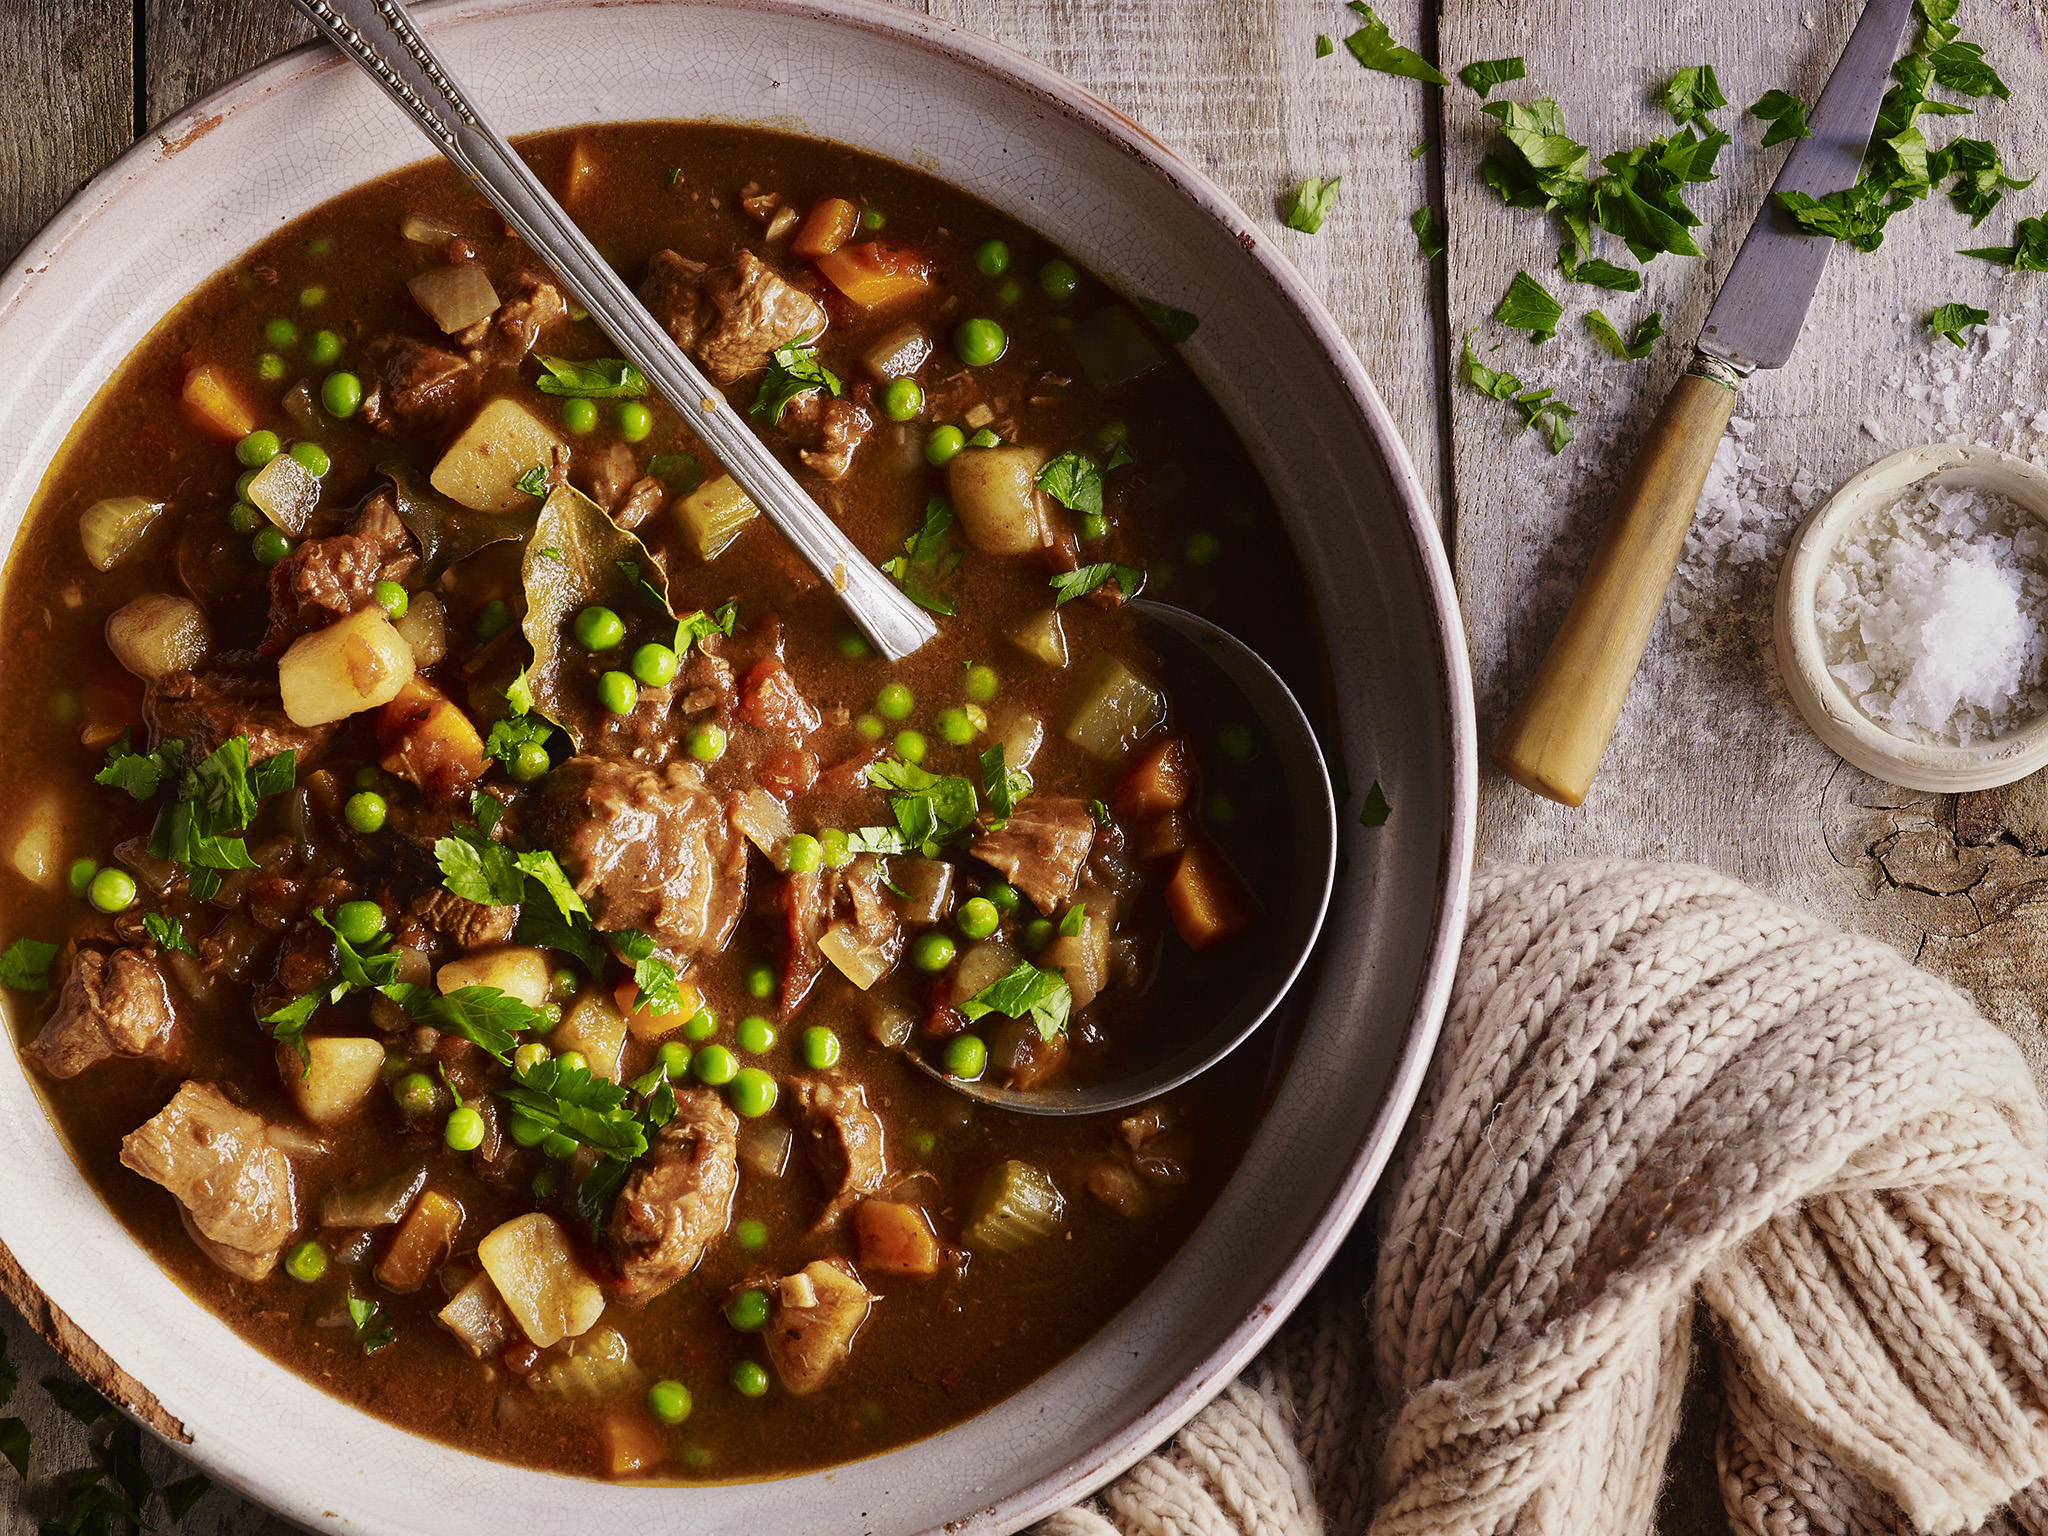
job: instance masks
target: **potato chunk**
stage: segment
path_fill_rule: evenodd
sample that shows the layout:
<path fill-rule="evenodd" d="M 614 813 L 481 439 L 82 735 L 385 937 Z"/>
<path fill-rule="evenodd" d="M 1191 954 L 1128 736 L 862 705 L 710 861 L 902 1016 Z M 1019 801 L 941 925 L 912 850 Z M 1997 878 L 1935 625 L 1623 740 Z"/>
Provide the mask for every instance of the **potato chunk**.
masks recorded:
<path fill-rule="evenodd" d="M 550 1035 L 550 1044 L 556 1052 L 576 1050 L 586 1058 L 592 1076 L 617 1082 L 627 1029 L 626 1019 L 603 993 L 592 991 L 587 993 L 570 1006 L 562 1022 Z"/>
<path fill-rule="evenodd" d="M 515 1321 L 533 1344 L 544 1349 L 565 1337 L 580 1336 L 596 1323 L 604 1308 L 603 1292 L 578 1259 L 557 1221 L 542 1212 L 530 1212 L 498 1226 L 480 1242 L 477 1255 Z"/>
<path fill-rule="evenodd" d="M 448 961 L 435 975 L 436 987 L 443 996 L 470 986 L 490 986 L 535 1010 L 548 1003 L 552 973 L 545 951 L 531 946 L 509 945 Z"/>
<path fill-rule="evenodd" d="M 105 633 L 108 646 L 124 669 L 147 682 L 173 671 L 195 671 L 213 644 L 213 631 L 205 613 L 192 599 L 159 593 L 136 598 L 108 617 Z"/>
<path fill-rule="evenodd" d="M 868 1198 L 856 1206 L 855 1221 L 861 1264 L 865 1269 L 926 1279 L 938 1272 L 940 1255 L 938 1243 L 929 1220 L 920 1206 Z"/>
<path fill-rule="evenodd" d="M 429 479 L 433 489 L 475 511 L 506 512 L 530 506 L 534 498 L 518 486 L 518 480 L 537 465 L 546 468 L 565 441 L 554 430 L 515 400 L 500 398 L 483 406 L 435 467 Z"/>
<path fill-rule="evenodd" d="M 1052 533 L 1035 479 L 1046 458 L 1041 450 L 1012 445 L 989 448 L 964 448 L 947 464 L 948 484 L 958 522 L 968 540 L 984 552 L 1008 555 L 1027 553 L 1049 546 Z"/>
<path fill-rule="evenodd" d="M 308 1060 L 302 1063 L 296 1051 L 281 1045 L 278 1051 L 280 1073 L 302 1117 L 317 1125 L 331 1125 L 354 1115 L 378 1085 L 386 1054 L 382 1041 L 363 1037 L 337 1036 L 305 1039 Z"/>
<path fill-rule="evenodd" d="M 279 685 L 284 712 L 295 725 L 306 727 L 330 723 L 391 702 L 414 677 L 414 656 L 381 609 L 373 606 L 297 639 L 278 661 Z"/>
<path fill-rule="evenodd" d="M 1082 676 L 1079 693 L 1063 734 L 1067 740 L 1094 758 L 1110 761 L 1121 757 L 1166 718 L 1164 695 L 1107 652 L 1097 654 Z"/>

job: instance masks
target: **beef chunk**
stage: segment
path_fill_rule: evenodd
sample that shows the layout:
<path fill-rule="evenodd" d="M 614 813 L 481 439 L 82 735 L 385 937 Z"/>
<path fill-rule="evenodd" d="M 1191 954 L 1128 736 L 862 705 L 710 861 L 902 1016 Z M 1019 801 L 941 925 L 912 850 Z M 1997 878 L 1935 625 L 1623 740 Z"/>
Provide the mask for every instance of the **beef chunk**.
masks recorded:
<path fill-rule="evenodd" d="M 269 579 L 270 605 L 268 630 L 259 648 L 265 656 L 280 656 L 296 639 L 370 605 L 382 562 L 382 552 L 367 540 L 347 533 L 328 538 L 306 540 L 271 568 Z"/>
<path fill-rule="evenodd" d="M 815 1226 L 820 1230 L 833 1225 L 864 1196 L 879 1193 L 887 1176 L 882 1123 L 867 1103 L 861 1085 L 822 1079 L 803 1079 L 793 1085 L 796 1116 L 811 1160 L 832 1192 Z"/>
<path fill-rule="evenodd" d="M 187 1080 L 166 1108 L 123 1140 L 120 1159 L 126 1167 L 164 1186 L 181 1202 L 196 1233 L 210 1244 L 235 1252 L 240 1264 L 228 1266 L 253 1279 L 268 1275 L 296 1225 L 292 1172 L 285 1154 L 267 1141 L 263 1119 L 233 1103 L 215 1085 Z"/>
<path fill-rule="evenodd" d="M 850 398 L 831 397 L 816 389 L 797 397 L 786 408 L 779 424 L 798 445 L 800 460 L 828 481 L 842 479 L 850 469 L 856 451 L 874 427 L 874 419 L 864 405 Z"/>
<path fill-rule="evenodd" d="M 662 481 L 652 476 L 644 476 L 632 484 L 619 504 L 610 510 L 613 520 L 621 527 L 629 530 L 638 528 L 657 512 L 665 502 L 667 494 L 666 488 Z"/>
<path fill-rule="evenodd" d="M 778 1282 L 774 1307 L 762 1340 L 782 1386 L 793 1395 L 806 1395 L 819 1389 L 849 1355 L 856 1333 L 871 1309 L 873 1297 L 846 1262 L 820 1259 Z"/>
<path fill-rule="evenodd" d="M 371 343 L 365 353 L 369 385 L 361 406 L 361 418 L 374 428 L 401 436 L 432 435 L 466 396 L 474 378 L 467 359 L 400 334 L 389 334 Z"/>
<path fill-rule="evenodd" d="M 672 250 L 663 249 L 650 258 L 647 275 L 639 291 L 639 298 L 655 319 L 661 324 L 681 350 L 691 352 L 713 318 L 712 310 L 702 291 L 707 265 L 681 256 Z"/>
<path fill-rule="evenodd" d="M 796 1011 L 823 970 L 825 959 L 818 947 L 829 913 L 825 871 L 814 870 L 802 873 L 792 872 L 782 878 L 773 896 L 774 908 L 783 920 L 784 954 L 778 1005 L 785 1018 Z"/>
<path fill-rule="evenodd" d="M 828 313 L 816 299 L 784 280 L 750 252 L 741 250 L 732 269 L 719 269 L 702 283 L 718 315 L 717 321 L 697 345 L 697 354 L 711 380 L 724 387 L 766 366 L 778 347 L 823 333 Z"/>
<path fill-rule="evenodd" d="M 399 517 L 393 495 L 387 491 L 379 491 L 363 503 L 348 531 L 374 547 L 378 557 L 377 579 L 409 585 L 420 569 L 420 551 L 416 540 Z"/>
<path fill-rule="evenodd" d="M 81 946 L 77 951 L 54 1010 L 29 1049 L 50 1076 L 65 1080 L 102 1061 L 116 1057 L 167 1057 L 176 1020 L 164 978 L 150 958 L 136 948 L 122 947 L 109 952 Z"/>
<path fill-rule="evenodd" d="M 285 750 L 296 750 L 301 768 L 324 748 L 337 726 L 298 727 L 284 714 L 274 672 L 247 653 L 223 653 L 206 672 L 170 672 L 147 683 L 142 711 L 156 745 L 173 738 L 184 741 L 187 763 L 199 761 L 236 734 L 248 737 L 251 761 L 260 761 Z"/>
<path fill-rule="evenodd" d="M 1088 858 L 1096 830 L 1094 821 L 1081 799 L 1033 794 L 1017 804 L 1003 829 L 984 832 L 970 847 L 971 854 L 1001 871 L 1041 912 L 1050 915 L 1073 900 L 1082 867 Z"/>
<path fill-rule="evenodd" d="M 410 932 L 437 935 L 465 951 L 505 944 L 511 939 L 517 916 L 517 907 L 480 904 L 459 896 L 444 887 L 436 887 L 412 899 L 400 926 L 401 938 Z"/>
<path fill-rule="evenodd" d="M 641 474 L 631 447 L 622 441 L 615 441 L 603 451 L 581 456 L 578 466 L 585 480 L 585 487 L 591 500 L 609 512 L 621 502 Z"/>
<path fill-rule="evenodd" d="M 737 1180 L 736 1144 L 739 1120 L 714 1091 L 686 1088 L 676 1094 L 677 1115 L 653 1137 L 646 1159 L 636 1163 L 621 1189 L 605 1231 L 621 1272 L 620 1299 L 632 1305 L 644 1304 L 686 1277 L 697 1265 L 707 1244 L 726 1231 Z"/>
<path fill-rule="evenodd" d="M 755 664 L 742 681 L 739 717 L 751 725 L 799 739 L 818 728 L 822 722 L 820 711 L 803 696 L 783 663 L 771 657 Z"/>
<path fill-rule="evenodd" d="M 515 273 L 504 286 L 507 295 L 496 312 L 463 332 L 458 340 L 471 351 L 471 361 L 481 367 L 491 368 L 515 365 L 530 353 L 546 330 L 567 317 L 567 305 L 553 281 L 530 272 Z"/>
<path fill-rule="evenodd" d="M 658 770 L 578 755 L 549 773 L 529 831 L 535 842 L 558 853 L 579 894 L 592 904 L 599 929 L 647 931 L 670 954 L 686 955 L 723 948 L 739 918 L 745 900 L 746 842 L 734 832 L 721 801 L 706 790 L 694 763 L 671 763 Z"/>

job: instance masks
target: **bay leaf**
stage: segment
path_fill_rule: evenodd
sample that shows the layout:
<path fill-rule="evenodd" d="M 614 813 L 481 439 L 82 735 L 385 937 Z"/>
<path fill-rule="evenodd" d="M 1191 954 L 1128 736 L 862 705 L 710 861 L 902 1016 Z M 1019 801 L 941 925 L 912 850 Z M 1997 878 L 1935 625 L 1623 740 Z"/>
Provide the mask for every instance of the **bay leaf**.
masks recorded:
<path fill-rule="evenodd" d="M 540 507 L 505 513 L 476 511 L 461 506 L 431 490 L 411 465 L 395 460 L 379 464 L 378 471 L 393 483 L 393 497 L 399 519 L 418 541 L 422 551 L 424 583 L 430 583 L 451 566 L 492 544 L 526 537 L 534 529 Z"/>

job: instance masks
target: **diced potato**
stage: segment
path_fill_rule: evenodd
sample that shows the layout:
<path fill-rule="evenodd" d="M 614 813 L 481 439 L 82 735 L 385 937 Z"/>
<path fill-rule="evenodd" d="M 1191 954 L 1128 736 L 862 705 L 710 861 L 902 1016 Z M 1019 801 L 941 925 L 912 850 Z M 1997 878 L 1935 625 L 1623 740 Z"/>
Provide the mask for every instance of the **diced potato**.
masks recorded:
<path fill-rule="evenodd" d="M 142 539 L 168 504 L 137 496 L 101 499 L 81 513 L 79 523 L 81 543 L 88 561 L 98 570 L 107 571 L 120 564 Z"/>
<path fill-rule="evenodd" d="M 666 1459 L 669 1447 L 659 1429 L 639 1412 L 616 1411 L 605 1415 L 600 1427 L 605 1472 L 609 1477 L 620 1478 L 654 1473 Z"/>
<path fill-rule="evenodd" d="M 894 858 L 891 864 L 891 881 L 901 894 L 900 914 L 905 922 L 926 925 L 939 923 L 950 912 L 954 866 L 948 861 L 912 856 Z"/>
<path fill-rule="evenodd" d="M 564 1338 L 580 1336 L 595 1324 L 604 1311 L 604 1293 L 582 1265 L 559 1224 L 543 1212 L 529 1212 L 497 1227 L 479 1243 L 478 1257 L 515 1321 L 533 1344 L 544 1349 Z"/>
<path fill-rule="evenodd" d="M 487 1273 L 479 1273 L 456 1293 L 437 1315 L 437 1321 L 452 1334 L 474 1358 L 481 1360 L 499 1355 L 508 1339 L 509 1320 L 492 1281 Z"/>
<path fill-rule="evenodd" d="M 483 739 L 465 714 L 440 690 L 416 675 L 380 713 L 376 728 L 381 767 L 435 793 L 460 789 L 481 777 L 487 768 Z"/>
<path fill-rule="evenodd" d="M 381 609 L 372 606 L 296 640 L 278 661 L 278 676 L 283 709 L 294 724 L 304 727 L 328 723 L 392 702 L 415 676 L 414 656 Z"/>
<path fill-rule="evenodd" d="M 429 479 L 434 490 L 475 511 L 512 512 L 532 505 L 533 497 L 516 483 L 535 466 L 548 466 L 565 440 L 551 427 L 514 399 L 501 398 L 485 404 L 438 462 Z"/>
<path fill-rule="evenodd" d="M 1091 914 L 1083 923 L 1081 935 L 1056 937 L 1039 955 L 1037 963 L 1046 968 L 1059 970 L 1067 980 L 1076 1008 L 1086 1007 L 1102 990 L 1109 973 L 1110 928 L 1106 920 Z"/>
<path fill-rule="evenodd" d="M 1016 967 L 1020 956 L 1010 945 L 999 939 L 987 939 L 972 945 L 961 958 L 954 976 L 952 990 L 956 998 L 965 999 L 983 990 Z"/>
<path fill-rule="evenodd" d="M 301 1116 L 317 1125 L 332 1125 L 355 1115 L 379 1084 L 386 1054 L 383 1041 L 362 1037 L 310 1037 L 304 1041 L 308 1059 L 302 1063 L 297 1052 L 286 1045 L 278 1047 L 278 1063 L 281 1076 Z"/>
<path fill-rule="evenodd" d="M 295 537 L 305 533 L 319 502 L 319 481 L 289 453 L 279 453 L 252 477 L 246 492 L 248 501 L 259 509 L 280 530 Z"/>
<path fill-rule="evenodd" d="M 555 1051 L 576 1050 L 586 1057 L 592 1076 L 616 1082 L 620 1080 L 620 1061 L 628 1029 L 626 1019 L 603 993 L 592 991 L 584 994 L 571 1005 L 562 1022 L 550 1035 L 550 1044 Z"/>
<path fill-rule="evenodd" d="M 221 371 L 206 363 L 194 368 L 186 376 L 181 393 L 182 402 L 197 425 L 222 441 L 235 442 L 255 430 L 255 417 L 230 388 Z"/>
<path fill-rule="evenodd" d="M 692 546 L 704 561 L 714 560 L 758 514 L 758 508 L 729 475 L 719 474 L 677 502 L 676 507 Z"/>
<path fill-rule="evenodd" d="M 922 325 L 914 321 L 907 321 L 864 350 L 861 361 L 877 382 L 886 382 L 895 378 L 915 374 L 931 355 L 934 345 Z"/>
<path fill-rule="evenodd" d="M 1252 902 L 1225 857 L 1213 842 L 1203 838 L 1186 849 L 1163 894 L 1177 931 L 1191 949 L 1201 952 L 1212 949 L 1255 925 L 1257 918 Z"/>
<path fill-rule="evenodd" d="M 798 1273 L 784 1277 L 777 1283 L 775 1305 L 761 1339 L 777 1376 L 786 1391 L 799 1397 L 818 1390 L 847 1359 L 856 1335 L 872 1308 L 873 1296 L 844 1265 L 830 1260 L 814 1260 Z"/>
<path fill-rule="evenodd" d="M 1187 848 L 1195 835 L 1193 818 L 1185 812 L 1173 811 L 1152 818 L 1142 823 L 1131 843 L 1132 854 L 1141 859 L 1161 858 L 1180 853 Z"/>
<path fill-rule="evenodd" d="M 436 666 L 445 657 L 447 650 L 445 606 L 435 594 L 423 591 L 411 594 L 406 614 L 394 626 L 413 654 L 417 668 Z"/>
<path fill-rule="evenodd" d="M 1064 1200 L 1049 1174 L 1039 1166 L 1010 1158 L 992 1166 L 984 1176 L 971 1202 L 968 1221 L 962 1231 L 962 1240 L 969 1248 L 1014 1253 L 1056 1234 L 1063 1222 Z"/>
<path fill-rule="evenodd" d="M 858 1205 L 854 1216 L 862 1269 L 927 1279 L 938 1272 L 940 1255 L 936 1235 L 924 1211 L 915 1205 L 867 1198 Z"/>
<path fill-rule="evenodd" d="M 676 988 L 682 1000 L 680 1010 L 669 1013 L 656 1013 L 651 1005 L 644 1008 L 639 1006 L 639 989 L 632 977 L 626 977 L 614 989 L 614 1002 L 626 1021 L 628 1030 L 633 1039 L 647 1041 L 660 1039 L 683 1027 L 704 1005 L 702 993 L 688 977 L 678 977 Z"/>
<path fill-rule="evenodd" d="M 1061 618 L 1056 609 L 1048 609 L 1030 617 L 1009 631 L 1009 638 L 1023 650 L 1050 667 L 1063 668 L 1068 664 L 1069 653 Z"/>
<path fill-rule="evenodd" d="M 36 797 L 18 824 L 10 855 L 10 864 L 27 880 L 46 889 L 55 890 L 61 882 L 60 859 L 63 808 L 52 794 L 44 793 Z"/>
<path fill-rule="evenodd" d="M 407 280 L 407 286 L 421 307 L 446 333 L 455 334 L 496 312 L 501 301 L 481 263 L 467 262 L 460 265 L 436 265 L 422 270 Z"/>
<path fill-rule="evenodd" d="M 896 956 L 887 949 L 864 942 L 850 924 L 838 923 L 828 928 L 818 941 L 819 949 L 845 977 L 864 992 L 893 971 Z"/>
<path fill-rule="evenodd" d="M 1070 742 L 1098 760 L 1113 760 L 1124 755 L 1166 718 L 1165 699 L 1156 688 L 1141 679 L 1113 655 L 1103 652 L 1096 655 L 1082 676 L 1076 701 L 1063 735 Z"/>
<path fill-rule="evenodd" d="M 1036 478 L 1046 459 L 1042 450 L 1014 445 L 986 448 L 967 448 L 957 452 L 947 466 L 948 485 L 959 525 L 969 541 L 979 549 L 992 554 L 1013 555 L 1036 551 L 1051 544 L 1050 525 Z"/>
<path fill-rule="evenodd" d="M 447 961 L 437 972 L 434 985 L 445 996 L 468 986 L 490 986 L 536 1010 L 548 1003 L 553 973 L 545 951 L 533 946 L 509 945 Z"/>
<path fill-rule="evenodd" d="M 756 786 L 734 797 L 729 814 L 733 826 L 743 833 L 768 860 L 779 868 L 783 867 L 788 843 L 794 827 L 784 803 L 765 788 Z"/>
<path fill-rule="evenodd" d="M 401 1223 L 374 1272 L 378 1282 L 390 1290 L 403 1294 L 420 1289 L 452 1249 L 465 1215 L 457 1200 L 431 1188 L 422 1191 Z"/>
<path fill-rule="evenodd" d="M 628 1344 L 616 1330 L 608 1327 L 591 1331 L 561 1357 L 533 1372 L 528 1379 L 529 1388 L 542 1395 L 567 1400 L 595 1400 L 637 1388 L 642 1375 L 631 1362 Z"/>
<path fill-rule="evenodd" d="M 1004 762 L 1007 770 L 1028 769 L 1043 744 L 1045 733 L 1044 723 L 1038 716 L 1018 710 L 1000 722 L 996 734 L 1004 749 Z"/>
<path fill-rule="evenodd" d="M 1196 782 L 1195 760 L 1184 738 L 1173 737 L 1149 749 L 1125 775 L 1112 795 L 1111 804 L 1117 812 L 1137 818 L 1184 809 L 1193 795 Z"/>
<path fill-rule="evenodd" d="M 301 379 L 286 391 L 281 403 L 285 414 L 309 437 L 318 437 L 326 424 L 314 399 L 312 384 L 309 379 Z"/>
<path fill-rule="evenodd" d="M 813 206 L 790 247 L 793 254 L 814 258 L 825 256 L 841 248 L 853 235 L 859 227 L 860 211 L 852 202 L 838 198 L 828 198 Z"/>
<path fill-rule="evenodd" d="M 816 260 L 819 271 L 852 302 L 868 309 L 888 305 L 928 292 L 932 283 L 929 264 L 915 252 L 881 241 L 872 241 L 856 246 L 844 246 Z"/>
<path fill-rule="evenodd" d="M 104 633 L 110 650 L 124 668 L 148 682 L 171 672 L 194 670 L 212 647 L 213 633 L 205 612 L 192 599 L 165 594 L 153 594 L 134 599 L 108 617 Z"/>

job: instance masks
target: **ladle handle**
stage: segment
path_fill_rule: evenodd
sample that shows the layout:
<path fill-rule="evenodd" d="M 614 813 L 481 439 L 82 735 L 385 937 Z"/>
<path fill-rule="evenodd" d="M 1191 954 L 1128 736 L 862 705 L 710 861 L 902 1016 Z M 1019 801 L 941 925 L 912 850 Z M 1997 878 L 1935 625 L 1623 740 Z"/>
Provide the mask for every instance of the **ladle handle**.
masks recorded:
<path fill-rule="evenodd" d="M 1580 806 L 1597 772 L 1677 563 L 1717 446 L 1732 414 L 1736 396 L 1731 371 L 1717 360 L 1699 356 L 1675 384 L 1626 473 L 1579 588 L 1543 660 L 1491 749 L 1495 765 L 1532 791 L 1568 806 Z"/>
<path fill-rule="evenodd" d="M 933 620 L 899 591 L 808 496 L 724 398 L 645 309 L 506 141 L 469 101 L 425 40 L 400 0 L 291 0 L 319 30 L 365 70 L 496 208 L 522 240 L 549 265 L 610 338 L 712 449 L 720 463 L 831 589 L 878 650 L 892 660 L 908 655 L 937 634 Z"/>

